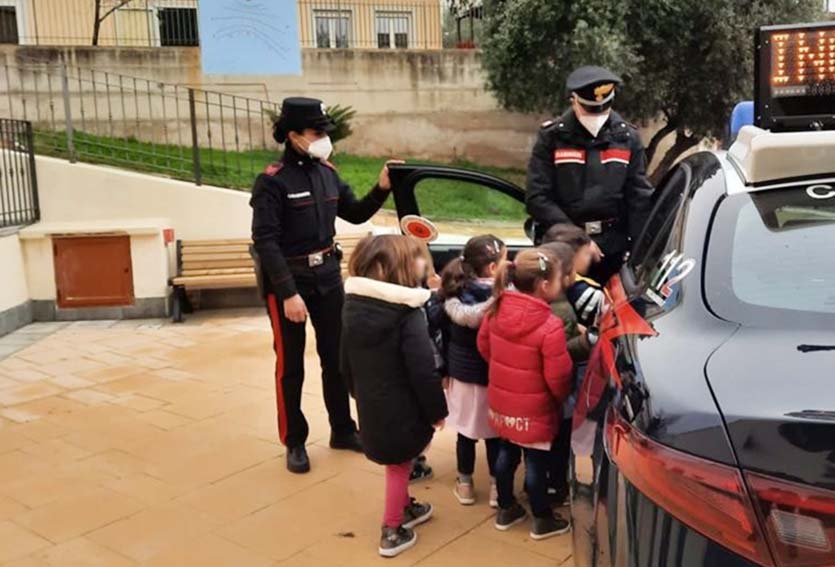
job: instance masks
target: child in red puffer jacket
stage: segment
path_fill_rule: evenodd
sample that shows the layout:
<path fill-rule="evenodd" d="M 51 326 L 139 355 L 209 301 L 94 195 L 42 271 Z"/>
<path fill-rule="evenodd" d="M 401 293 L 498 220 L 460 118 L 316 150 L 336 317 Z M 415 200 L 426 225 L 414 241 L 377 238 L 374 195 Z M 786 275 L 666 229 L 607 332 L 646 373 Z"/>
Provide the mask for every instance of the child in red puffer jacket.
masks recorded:
<path fill-rule="evenodd" d="M 552 314 L 550 306 L 562 293 L 562 270 L 556 258 L 546 249 L 520 251 L 513 262 L 503 263 L 496 276 L 495 287 L 497 298 L 492 311 L 483 321 L 478 338 L 478 349 L 489 365 L 489 417 L 491 424 L 503 441 L 495 466 L 499 508 L 494 527 L 503 531 L 524 520 L 527 512 L 515 499 L 513 493 L 514 476 L 524 452 L 526 469 L 525 485 L 529 496 L 534 519 L 530 537 L 540 540 L 566 532 L 571 528 L 566 520 L 553 514 L 547 498 L 547 478 L 551 445 L 558 432 L 561 406 L 570 393 L 572 365 L 561 320 Z"/>

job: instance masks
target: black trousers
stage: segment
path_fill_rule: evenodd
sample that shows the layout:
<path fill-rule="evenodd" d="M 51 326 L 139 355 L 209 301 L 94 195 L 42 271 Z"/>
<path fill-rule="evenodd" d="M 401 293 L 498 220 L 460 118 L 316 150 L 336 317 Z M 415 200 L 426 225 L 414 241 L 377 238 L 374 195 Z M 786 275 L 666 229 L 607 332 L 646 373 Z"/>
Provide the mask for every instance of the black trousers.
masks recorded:
<path fill-rule="evenodd" d="M 549 487 L 556 490 L 558 497 L 563 498 L 567 497 L 569 490 L 568 477 L 568 473 L 571 450 L 572 419 L 564 419 L 561 424 L 558 435 L 553 445 L 551 453 L 549 476 Z"/>
<path fill-rule="evenodd" d="M 528 494 L 533 515 L 538 518 L 548 517 L 552 514 L 547 495 L 547 480 L 550 457 L 550 451 L 523 448 L 504 439 L 501 444 L 496 464 L 496 477 L 499 507 L 503 509 L 509 509 L 515 501 L 513 490 L 514 486 L 514 477 L 523 453 L 525 458 L 525 487 Z"/>
<path fill-rule="evenodd" d="M 284 445 L 291 448 L 305 444 L 310 429 L 301 408 L 302 391 L 304 379 L 304 357 L 306 338 L 306 324 L 290 322 L 284 314 L 283 301 L 270 293 L 267 297 L 267 305 L 272 325 L 276 357 L 275 380 L 279 438 Z M 315 333 L 322 372 L 323 393 L 332 432 L 337 435 L 349 434 L 357 430 L 350 414 L 349 394 L 339 369 L 339 350 L 344 290 L 341 285 L 327 291 L 312 290 L 308 293 L 302 293 Z"/>
<path fill-rule="evenodd" d="M 472 475 L 475 469 L 476 447 L 477 441 L 458 433 L 456 447 L 458 474 L 467 475 Z M 495 465 L 498 455 L 501 442 L 499 438 L 484 439 L 486 450 L 486 455 L 490 476 L 495 478 Z"/>

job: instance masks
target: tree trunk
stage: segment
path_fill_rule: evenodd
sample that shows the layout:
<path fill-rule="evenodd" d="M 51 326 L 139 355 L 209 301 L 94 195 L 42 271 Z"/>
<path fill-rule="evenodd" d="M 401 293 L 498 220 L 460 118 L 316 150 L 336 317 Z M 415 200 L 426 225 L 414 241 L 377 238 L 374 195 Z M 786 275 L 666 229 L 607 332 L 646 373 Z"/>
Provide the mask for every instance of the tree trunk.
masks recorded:
<path fill-rule="evenodd" d="M 664 155 L 657 168 L 655 169 L 650 177 L 652 184 L 656 186 L 663 178 L 682 154 L 694 147 L 700 142 L 699 138 L 692 135 L 688 136 L 683 129 L 676 130 L 676 139 L 673 145 Z"/>
<path fill-rule="evenodd" d="M 105 13 L 101 15 L 101 4 L 102 0 L 95 0 L 94 21 L 92 44 L 93 46 L 97 46 L 99 41 L 100 31 L 102 22 L 119 9 L 134 0 L 121 0 Z"/>
<path fill-rule="evenodd" d="M 94 17 L 94 22 L 92 42 L 93 47 L 98 45 L 101 22 L 100 12 L 101 12 L 101 0 L 95 0 Z"/>
<path fill-rule="evenodd" d="M 668 120 L 666 124 L 653 135 L 646 149 L 647 164 L 651 163 L 654 157 L 660 142 L 670 134 L 676 130 L 676 125 L 672 121 Z"/>

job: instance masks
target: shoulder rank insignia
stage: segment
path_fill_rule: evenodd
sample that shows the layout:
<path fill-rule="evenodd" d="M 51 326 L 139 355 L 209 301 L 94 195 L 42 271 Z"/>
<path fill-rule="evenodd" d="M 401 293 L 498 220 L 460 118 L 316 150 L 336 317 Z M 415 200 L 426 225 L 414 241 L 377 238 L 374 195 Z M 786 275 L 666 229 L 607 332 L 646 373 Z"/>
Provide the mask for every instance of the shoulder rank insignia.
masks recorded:
<path fill-rule="evenodd" d="M 554 124 L 554 120 L 552 119 L 550 119 L 545 121 L 541 124 L 541 128 L 547 128 Z"/>
<path fill-rule="evenodd" d="M 284 166 L 283 162 L 278 162 L 276 163 L 268 164 L 264 170 L 264 174 L 271 176 L 275 176 Z"/>

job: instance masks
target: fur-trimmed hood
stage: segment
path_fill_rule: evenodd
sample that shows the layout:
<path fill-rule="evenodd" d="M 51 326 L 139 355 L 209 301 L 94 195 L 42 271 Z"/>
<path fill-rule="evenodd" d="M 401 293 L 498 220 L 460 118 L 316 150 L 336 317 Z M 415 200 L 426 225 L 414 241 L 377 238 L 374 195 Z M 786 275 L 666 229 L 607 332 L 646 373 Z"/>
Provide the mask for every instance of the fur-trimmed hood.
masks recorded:
<path fill-rule="evenodd" d="M 420 308 L 429 300 L 431 293 L 428 289 L 407 287 L 362 277 L 350 277 L 345 282 L 345 290 L 346 294 L 356 295 L 376 299 L 388 303 L 404 305 L 413 308 Z"/>

